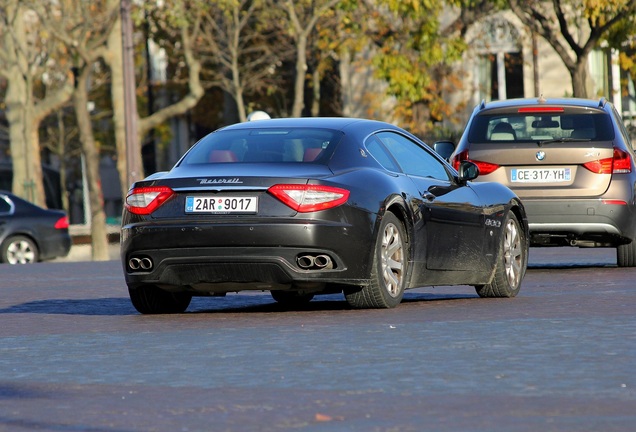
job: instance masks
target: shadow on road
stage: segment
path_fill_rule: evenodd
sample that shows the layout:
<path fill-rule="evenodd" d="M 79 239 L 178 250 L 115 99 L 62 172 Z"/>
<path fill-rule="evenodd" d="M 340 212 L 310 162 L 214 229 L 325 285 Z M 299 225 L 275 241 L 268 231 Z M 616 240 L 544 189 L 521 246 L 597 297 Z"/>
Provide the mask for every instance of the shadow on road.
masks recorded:
<path fill-rule="evenodd" d="M 41 314 L 47 314 L 101 316 L 121 316 L 135 314 L 137 313 L 128 298 L 103 298 L 99 299 L 60 299 L 40 300 L 28 302 L 1 309 L 0 314 L 24 313 Z"/>
<path fill-rule="evenodd" d="M 287 307 L 275 302 L 268 294 L 249 294 L 245 295 L 235 294 L 223 298 L 195 297 L 186 313 L 196 314 L 213 313 L 221 314 L 240 313 L 261 313 L 339 311 L 352 310 L 347 303 L 342 295 L 332 295 L 318 296 L 308 304 L 294 308 Z M 32 301 L 0 309 L 0 314 L 42 314 L 65 315 L 100 316 L 118 316 L 139 315 L 131 304 L 130 299 L 126 298 L 74 299 L 56 299 Z M 406 293 L 404 297 L 402 304 L 428 302 L 462 300 L 479 298 L 477 295 L 461 294 Z"/>

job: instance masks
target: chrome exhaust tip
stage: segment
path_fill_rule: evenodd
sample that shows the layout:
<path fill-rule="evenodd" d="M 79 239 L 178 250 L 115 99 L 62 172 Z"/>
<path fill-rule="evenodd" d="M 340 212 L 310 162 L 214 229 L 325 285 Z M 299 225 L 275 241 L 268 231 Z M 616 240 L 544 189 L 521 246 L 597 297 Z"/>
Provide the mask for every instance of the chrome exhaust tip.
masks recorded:
<path fill-rule="evenodd" d="M 334 263 L 331 257 L 325 254 L 321 254 L 316 256 L 309 254 L 304 254 L 298 256 L 296 260 L 299 267 L 304 270 L 325 270 L 334 268 Z"/>
<path fill-rule="evenodd" d="M 147 271 L 153 269 L 153 263 L 151 259 L 147 257 L 131 257 L 128 262 L 128 266 L 131 270 L 135 271 L 142 270 Z"/>
<path fill-rule="evenodd" d="M 308 269 L 314 266 L 315 260 L 314 256 L 308 255 L 302 255 L 297 258 L 297 262 L 299 267 L 303 269 Z"/>
<path fill-rule="evenodd" d="M 316 267 L 320 269 L 329 269 L 333 268 L 333 263 L 331 259 L 332 258 L 327 255 L 318 255 L 317 257 L 316 255 L 314 262 Z"/>

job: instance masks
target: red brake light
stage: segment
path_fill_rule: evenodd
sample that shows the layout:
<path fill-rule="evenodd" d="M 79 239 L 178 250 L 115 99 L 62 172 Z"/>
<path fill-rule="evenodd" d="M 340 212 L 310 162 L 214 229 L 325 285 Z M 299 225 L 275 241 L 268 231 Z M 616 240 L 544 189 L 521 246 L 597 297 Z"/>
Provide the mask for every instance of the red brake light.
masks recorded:
<path fill-rule="evenodd" d="M 453 167 L 457 170 L 459 169 L 460 162 L 466 160 L 472 162 L 478 166 L 480 175 L 486 175 L 491 173 L 498 169 L 501 166 L 499 165 L 487 162 L 469 159 L 468 150 L 464 150 L 456 155 L 451 161 Z"/>
<path fill-rule="evenodd" d="M 589 162 L 583 164 L 584 167 L 594 173 L 601 174 L 610 174 L 631 173 L 631 156 L 626 152 L 618 148 L 614 148 L 613 157 Z"/>
<path fill-rule="evenodd" d="M 464 150 L 454 156 L 450 161 L 452 166 L 457 170 L 459 170 L 459 166 L 461 161 L 466 160 L 468 160 L 468 150 Z"/>
<path fill-rule="evenodd" d="M 588 162 L 583 164 L 584 167 L 590 171 L 597 174 L 612 174 L 612 168 L 613 158 L 607 158 L 605 159 L 597 160 Z"/>
<path fill-rule="evenodd" d="M 350 194 L 348 190 L 335 187 L 320 185 L 294 184 L 278 184 L 269 188 L 267 191 L 291 208 L 299 212 L 310 212 L 328 209 L 338 206 L 346 202 Z"/>
<path fill-rule="evenodd" d="M 602 204 L 609 205 L 627 205 L 627 202 L 623 200 L 616 200 L 605 199 L 601 200 Z"/>
<path fill-rule="evenodd" d="M 614 148 L 613 167 L 613 173 L 631 173 L 631 158 L 629 153 L 618 148 Z"/>
<path fill-rule="evenodd" d="M 500 167 L 499 165 L 481 161 L 472 160 L 470 161 L 474 163 L 478 166 L 480 175 L 486 175 L 491 173 L 498 169 Z"/>
<path fill-rule="evenodd" d="M 518 109 L 518 113 L 559 113 L 564 112 L 564 108 L 560 107 L 539 106 L 533 107 L 522 107 Z"/>
<path fill-rule="evenodd" d="M 173 190 L 168 187 L 162 186 L 153 186 L 149 187 L 141 187 L 132 189 L 126 197 L 125 206 L 127 210 L 134 214 L 143 215 L 147 215 L 153 212 L 174 194 Z"/>
<path fill-rule="evenodd" d="M 57 221 L 54 226 L 55 229 L 68 229 L 69 227 L 69 221 L 67 216 L 64 216 L 57 220 Z"/>

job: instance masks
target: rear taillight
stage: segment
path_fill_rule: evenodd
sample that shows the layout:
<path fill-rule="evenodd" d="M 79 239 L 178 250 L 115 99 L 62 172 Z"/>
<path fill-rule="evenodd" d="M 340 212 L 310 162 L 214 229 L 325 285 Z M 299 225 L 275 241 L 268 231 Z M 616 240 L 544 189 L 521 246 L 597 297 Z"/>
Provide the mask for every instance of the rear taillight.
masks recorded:
<path fill-rule="evenodd" d="M 478 166 L 480 175 L 486 175 L 491 173 L 498 169 L 501 166 L 499 165 L 487 162 L 470 159 L 468 156 L 468 150 L 464 150 L 451 159 L 451 164 L 456 170 L 460 170 L 459 169 L 460 162 L 466 160 L 471 162 Z"/>
<path fill-rule="evenodd" d="M 459 168 L 460 162 L 468 159 L 468 150 L 464 150 L 452 157 L 450 161 L 452 166 L 457 170 L 459 170 Z"/>
<path fill-rule="evenodd" d="M 54 226 L 55 229 L 68 229 L 69 227 L 69 220 L 67 216 L 64 216 L 59 219 L 56 222 Z"/>
<path fill-rule="evenodd" d="M 147 215 L 153 212 L 174 194 L 173 190 L 168 187 L 162 186 L 153 186 L 149 187 L 145 187 L 133 188 L 126 197 L 125 206 L 128 211 L 134 214 L 143 215 Z"/>
<path fill-rule="evenodd" d="M 610 174 L 631 173 L 631 156 L 626 152 L 618 148 L 614 148 L 613 157 L 588 162 L 582 165 L 590 171 L 597 174 Z"/>
<path fill-rule="evenodd" d="M 347 190 L 335 187 L 320 185 L 294 184 L 278 184 L 269 188 L 268 192 L 291 208 L 299 212 L 310 212 L 324 210 L 338 206 L 345 203 L 348 199 L 350 192 Z"/>
<path fill-rule="evenodd" d="M 631 173 L 631 157 L 629 153 L 618 148 L 614 148 L 613 169 L 613 173 Z"/>

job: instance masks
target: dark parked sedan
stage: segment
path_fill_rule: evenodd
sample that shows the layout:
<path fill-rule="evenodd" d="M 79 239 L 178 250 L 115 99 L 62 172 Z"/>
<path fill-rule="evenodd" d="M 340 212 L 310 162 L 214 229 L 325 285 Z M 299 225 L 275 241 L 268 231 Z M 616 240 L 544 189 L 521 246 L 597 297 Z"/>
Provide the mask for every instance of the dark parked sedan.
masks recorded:
<path fill-rule="evenodd" d="M 343 118 L 299 118 L 267 120 L 235 124 L 211 133 L 194 145 L 169 172 L 158 173 L 132 185 L 126 199 L 121 232 L 121 259 L 132 303 L 140 313 L 185 312 L 193 295 L 212 296 L 244 290 L 269 290 L 276 301 L 292 306 L 308 301 L 318 294 L 343 292 L 348 303 L 355 308 L 393 308 L 401 302 L 405 289 L 431 285 L 473 285 L 481 297 L 514 297 L 518 292 L 528 264 L 528 230 L 524 207 L 515 194 L 499 183 L 470 183 L 479 172 L 472 162 L 461 163 L 457 171 L 416 137 L 393 125 L 377 121 Z"/>
<path fill-rule="evenodd" d="M 66 256 L 69 252 L 71 247 L 71 238 L 68 231 L 69 223 L 67 216 L 63 211 L 45 209 L 31 203 L 8 192 L 0 191 L 0 259 L 3 263 L 16 264 L 32 263 Z"/>

